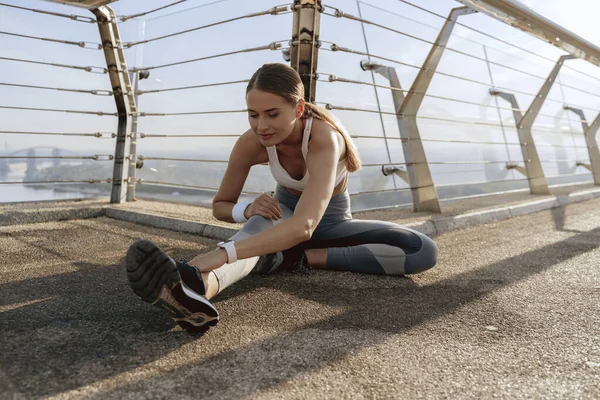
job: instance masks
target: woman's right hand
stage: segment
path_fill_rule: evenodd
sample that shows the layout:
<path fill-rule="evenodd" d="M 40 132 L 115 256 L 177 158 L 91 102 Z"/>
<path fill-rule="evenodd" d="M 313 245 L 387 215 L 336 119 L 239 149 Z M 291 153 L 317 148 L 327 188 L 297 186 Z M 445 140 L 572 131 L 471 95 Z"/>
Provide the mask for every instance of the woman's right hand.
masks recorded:
<path fill-rule="evenodd" d="M 244 213 L 245 217 L 248 219 L 255 215 L 259 215 L 269 219 L 278 220 L 282 217 L 282 212 L 278 200 L 277 200 L 265 193 L 263 193 L 250 204 L 246 209 Z"/>

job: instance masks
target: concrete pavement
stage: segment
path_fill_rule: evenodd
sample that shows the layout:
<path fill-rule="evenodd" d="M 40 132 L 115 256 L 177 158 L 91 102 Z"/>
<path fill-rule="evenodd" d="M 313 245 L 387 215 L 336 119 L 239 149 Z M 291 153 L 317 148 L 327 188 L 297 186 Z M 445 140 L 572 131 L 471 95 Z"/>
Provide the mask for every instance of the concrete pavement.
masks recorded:
<path fill-rule="evenodd" d="M 407 278 L 385 277 L 319 271 L 307 276 L 285 275 L 246 278 L 214 300 L 223 321 L 200 339 L 185 334 L 161 311 L 137 299 L 128 286 L 122 264 L 127 246 L 138 237 L 150 238 L 176 257 L 189 257 L 213 247 L 217 241 L 194 235 L 142 226 L 105 217 L 0 227 L 0 398 L 215 398 L 305 399 L 376 398 L 600 398 L 600 198 L 502 221 L 448 232 L 435 237 L 441 251 L 438 265 L 428 272 Z"/>

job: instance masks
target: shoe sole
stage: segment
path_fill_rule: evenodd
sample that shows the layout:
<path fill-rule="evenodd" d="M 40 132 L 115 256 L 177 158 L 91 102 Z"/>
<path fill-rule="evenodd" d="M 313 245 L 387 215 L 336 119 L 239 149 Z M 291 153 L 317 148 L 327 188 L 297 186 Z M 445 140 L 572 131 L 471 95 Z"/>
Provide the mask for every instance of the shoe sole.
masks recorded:
<path fill-rule="evenodd" d="M 136 295 L 144 301 L 164 309 L 176 323 L 189 333 L 201 334 L 219 322 L 219 314 L 209 301 L 202 296 L 197 295 L 182 282 L 174 260 L 149 240 L 138 240 L 131 245 L 126 255 L 126 265 L 128 280 Z"/>

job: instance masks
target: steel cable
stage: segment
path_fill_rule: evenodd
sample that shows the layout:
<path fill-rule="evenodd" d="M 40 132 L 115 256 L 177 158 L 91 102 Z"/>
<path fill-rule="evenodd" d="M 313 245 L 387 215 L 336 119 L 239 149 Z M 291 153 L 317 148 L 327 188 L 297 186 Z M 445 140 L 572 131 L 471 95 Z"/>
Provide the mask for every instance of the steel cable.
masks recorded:
<path fill-rule="evenodd" d="M 135 68 L 130 69 L 131 72 L 136 72 L 144 70 L 149 70 L 156 69 L 173 66 L 216 58 L 235 54 L 253 52 L 265 50 L 275 50 L 279 49 L 282 45 L 278 42 L 273 42 L 268 45 L 251 48 L 224 53 L 210 56 L 203 57 L 187 60 L 171 63 L 156 66 Z M 283 40 L 279 42 L 284 42 Z"/>
<path fill-rule="evenodd" d="M 112 113 L 100 111 L 89 111 L 73 110 L 55 109 L 39 108 L 31 107 L 9 106 L 1 106 L 0 104 L 0 108 L 5 109 L 25 110 L 32 111 L 36 111 L 59 112 L 74 113 L 81 114 L 85 114 L 103 116 L 117 116 L 117 113 Z"/>
<path fill-rule="evenodd" d="M 130 42 L 124 43 L 121 45 L 125 48 L 130 48 L 140 44 L 144 44 L 160 40 L 203 29 L 216 26 L 227 23 L 243 19 L 250 18 L 267 15 L 278 15 L 288 10 L 287 6 L 277 6 L 265 11 L 247 14 L 242 16 L 232 18 L 216 22 L 201 26 L 178 32 L 173 33 L 166 35 L 149 39 L 136 42 Z"/>
<path fill-rule="evenodd" d="M 218 188 L 185 184 L 166 182 L 161 181 L 147 180 L 140 178 L 136 179 L 136 183 L 141 184 L 153 184 L 180 187 L 198 189 L 202 189 L 206 190 L 217 191 Z M 242 191 L 241 194 L 256 195 L 260 195 L 265 192 Z"/>
<path fill-rule="evenodd" d="M 243 80 L 206 84 L 180 87 L 163 89 L 149 90 L 139 90 L 135 93 L 139 95 L 146 94 L 163 92 L 172 91 L 199 88 L 211 87 L 218 86 L 234 84 L 243 83 L 247 83 L 250 81 L 247 79 Z"/>
<path fill-rule="evenodd" d="M 101 159 L 100 157 L 106 155 L 94 155 L 90 156 L 0 156 L 0 159 L 57 159 L 80 160 L 84 160 L 105 161 L 112 161 L 113 156 L 107 156 L 107 159 Z"/>
<path fill-rule="evenodd" d="M 493 39 L 530 54 L 550 62 L 555 63 L 557 61 L 546 57 L 532 51 L 516 45 L 492 35 L 479 30 L 459 22 L 456 22 L 456 24 L 463 27 L 487 37 Z M 403 3 L 438 17 L 444 20 L 447 20 L 447 16 L 440 15 L 432 11 L 416 5 L 405 0 L 397 0 Z M 600 78 L 595 77 L 569 66 L 564 66 L 567 68 L 574 71 L 579 73 L 587 77 L 600 81 Z"/>
<path fill-rule="evenodd" d="M 108 69 L 103 67 L 99 67 L 87 66 L 83 67 L 63 64 L 42 62 L 38 61 L 20 59 L 4 57 L 0 57 L 0 60 L 5 60 L 10 61 L 30 63 L 44 65 L 73 69 L 84 70 L 91 73 L 100 73 L 104 74 L 108 73 Z"/>
<path fill-rule="evenodd" d="M 452 122 L 466 124 L 493 126 L 499 127 L 502 125 L 492 123 L 473 121 L 465 121 L 442 118 L 433 117 L 429 116 L 423 116 L 417 115 L 416 118 L 432 120 L 448 122 Z M 365 109 L 358 108 L 342 107 L 333 105 L 329 103 L 321 103 L 319 104 L 325 104 L 325 108 L 329 110 L 355 111 L 361 112 L 378 113 L 396 116 L 397 114 L 393 112 L 389 112 Z"/>
<path fill-rule="evenodd" d="M 247 108 L 242 110 L 227 110 L 205 111 L 179 112 L 169 113 L 150 113 L 144 112 L 132 113 L 129 115 L 135 116 L 142 117 L 153 116 L 151 117 L 160 116 L 169 116 L 192 115 L 216 114 L 229 113 L 234 113 L 247 112 Z"/>
<path fill-rule="evenodd" d="M 28 35 L 14 33 L 10 32 L 0 31 L 0 34 L 31 39 L 33 39 L 52 42 L 71 45 L 75 45 L 82 48 L 99 50 L 103 48 L 102 44 L 90 42 L 82 41 L 77 42 L 57 39 L 48 38 L 32 36 Z M 93 44 L 95 47 L 87 47 L 88 44 Z"/>
<path fill-rule="evenodd" d="M 0 82 L 0 85 L 7 86 L 20 87 L 27 88 L 42 89 L 62 91 L 81 93 L 86 93 L 95 95 L 108 96 L 112 96 L 114 92 L 107 90 L 87 90 L 79 89 L 57 88 L 50 87 L 31 85 L 18 84 L 12 83 Z"/>
<path fill-rule="evenodd" d="M 158 157 L 138 156 L 138 159 L 148 160 L 163 161 L 172 161 L 191 162 L 195 162 L 216 163 L 226 163 L 229 161 L 225 160 L 217 160 L 195 159 L 176 158 L 162 157 Z"/>
<path fill-rule="evenodd" d="M 93 133 L 69 133 L 47 132 L 42 132 L 20 131 L 0 131 L 0 134 L 13 134 L 36 135 L 42 135 L 65 136 L 76 136 L 103 138 L 103 133 L 99 132 Z M 111 135 L 115 133 L 113 133 L 106 133 Z"/>
<path fill-rule="evenodd" d="M 118 18 L 123 22 L 127 21 L 129 19 L 147 15 L 151 13 L 165 9 L 173 6 L 188 1 L 186 0 L 180 0 L 173 3 L 162 6 L 155 9 L 140 13 L 131 15 L 129 16 L 122 16 Z"/>
<path fill-rule="evenodd" d="M 95 19 L 90 17 L 77 15 L 72 15 L 53 12 L 42 10 L 18 6 L 2 3 L 0 3 L 0 6 L 10 7 L 13 8 L 31 11 L 33 12 L 45 14 L 60 17 L 64 17 L 78 22 L 97 23 Z"/>
<path fill-rule="evenodd" d="M 339 51 L 369 56 L 371 57 L 388 61 L 398 64 L 407 66 L 423 70 L 423 68 L 409 64 L 404 63 L 400 61 L 372 54 L 369 54 L 362 52 L 346 48 L 338 45 L 332 42 L 331 49 L 322 48 L 324 50 L 328 50 L 334 52 Z M 435 71 L 436 74 L 453 78 L 490 87 L 490 83 L 484 82 L 463 77 L 439 71 Z M 524 94 L 535 97 L 538 95 L 534 94 L 506 88 L 498 86 L 494 87 L 498 89 L 508 90 L 514 93 Z"/>
<path fill-rule="evenodd" d="M 58 184 L 73 183 L 87 183 L 91 184 L 106 183 L 112 183 L 112 178 L 108 178 L 104 180 L 99 179 L 79 180 L 63 180 L 41 181 L 16 181 L 0 182 L 0 185 L 9 184 L 19 184 L 23 185 L 34 184 L 39 184 L 54 183 Z"/>
<path fill-rule="evenodd" d="M 385 30 L 387 30 L 437 47 L 444 48 L 455 53 L 494 65 L 533 77 L 540 79 L 545 81 L 548 78 L 516 68 L 500 63 L 488 60 L 484 58 L 474 55 L 446 46 L 437 45 L 436 43 L 392 28 L 375 22 L 354 16 L 331 6 L 328 8 L 333 8 L 336 10 L 335 14 L 322 13 L 326 15 L 338 18 L 345 18 L 359 22 L 375 26 Z M 576 87 L 564 85 L 566 87 L 598 97 L 600 97 L 600 95 Z"/>
<path fill-rule="evenodd" d="M 210 134 L 206 135 L 198 134 L 150 134 L 140 133 L 139 136 L 141 138 L 172 138 L 170 137 L 177 138 L 227 138 L 238 137 L 242 136 L 238 134 L 230 134 L 220 135 L 216 134 L 212 135 Z"/>

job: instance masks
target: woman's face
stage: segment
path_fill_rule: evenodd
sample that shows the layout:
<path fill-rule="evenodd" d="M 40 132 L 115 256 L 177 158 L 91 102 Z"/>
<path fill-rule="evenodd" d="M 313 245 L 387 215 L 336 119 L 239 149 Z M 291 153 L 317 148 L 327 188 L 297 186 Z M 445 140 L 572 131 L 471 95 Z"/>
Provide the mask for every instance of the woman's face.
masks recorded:
<path fill-rule="evenodd" d="M 287 100 L 280 96 L 257 89 L 251 89 L 247 94 L 246 98 L 248 110 L 248 117 L 251 128 L 264 146 L 273 146 L 287 139 L 293 131 L 297 119 L 302 116 L 304 105 L 303 99 L 295 106 L 290 104 Z"/>

